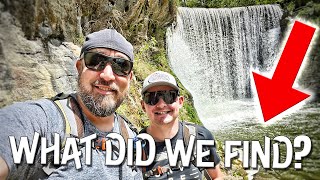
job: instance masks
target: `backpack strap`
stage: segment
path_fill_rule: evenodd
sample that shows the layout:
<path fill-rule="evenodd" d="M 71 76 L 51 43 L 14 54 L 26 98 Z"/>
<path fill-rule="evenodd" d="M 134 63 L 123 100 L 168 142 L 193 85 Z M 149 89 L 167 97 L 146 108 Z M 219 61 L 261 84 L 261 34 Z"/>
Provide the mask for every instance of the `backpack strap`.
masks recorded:
<path fill-rule="evenodd" d="M 66 99 L 72 96 L 70 95 L 72 94 L 66 94 L 62 92 L 53 97 L 49 98 L 51 101 L 61 100 Z"/>
<path fill-rule="evenodd" d="M 191 134 L 195 136 L 195 140 L 199 139 L 198 138 L 197 135 L 198 135 L 196 126 L 194 124 L 190 123 L 183 122 L 184 132 L 183 130 L 184 141 L 185 147 L 187 142 L 188 144 L 189 142 Z M 196 141 L 195 142 L 193 152 L 191 160 L 192 164 L 196 167 L 202 172 L 202 176 L 206 178 L 207 180 L 211 180 L 211 178 L 208 173 L 206 169 L 204 168 L 200 168 L 196 166 Z"/>
<path fill-rule="evenodd" d="M 65 135 L 63 139 L 63 141 L 61 145 L 61 149 L 63 149 L 65 145 L 66 141 L 66 138 L 71 137 L 78 137 L 79 135 L 77 126 L 79 125 L 77 124 L 82 124 L 84 123 L 80 120 L 82 122 L 77 122 L 80 121 L 76 119 L 73 111 L 71 105 L 71 98 L 74 98 L 69 94 L 60 93 L 55 96 L 51 98 L 50 99 L 57 108 L 61 116 L 64 121 L 65 127 Z M 47 166 L 44 166 L 42 169 L 48 176 L 57 168 L 49 161 Z M 76 104 L 77 108 L 79 108 L 78 104 Z"/>
<path fill-rule="evenodd" d="M 188 123 L 188 125 L 186 122 L 182 122 L 183 124 L 183 137 L 184 143 L 186 146 L 189 142 L 191 134 L 192 136 L 193 134 L 196 138 L 197 136 L 196 132 L 196 128 L 195 126 Z"/>
<path fill-rule="evenodd" d="M 208 180 L 212 180 L 212 179 L 209 174 L 208 175 L 207 169 L 203 169 L 202 174 L 202 176 L 206 178 Z"/>
<path fill-rule="evenodd" d="M 117 115 L 119 119 L 121 119 L 128 125 L 129 129 L 131 129 L 134 133 L 139 134 L 137 128 L 130 122 L 132 121 L 130 121 L 124 116 L 120 114 L 116 113 L 116 115 Z"/>
<path fill-rule="evenodd" d="M 189 142 L 190 138 L 191 135 L 195 136 L 195 140 L 199 139 L 198 138 L 197 134 L 197 129 L 195 125 L 191 123 L 182 122 L 183 124 L 183 138 L 185 147 L 187 147 Z M 193 149 L 193 153 L 191 159 L 191 161 L 195 166 L 196 162 L 196 141 L 195 141 Z"/>
<path fill-rule="evenodd" d="M 116 115 L 118 118 L 119 123 L 120 127 L 120 133 L 124 139 L 127 146 L 128 144 L 128 139 L 130 138 L 129 133 L 129 129 L 131 129 L 134 133 L 138 134 L 138 132 L 137 130 L 131 122 L 123 116 L 119 114 L 116 113 Z M 122 166 L 119 166 L 119 179 L 122 179 Z M 131 167 L 132 170 L 136 170 L 136 166 L 135 165 Z"/>
<path fill-rule="evenodd" d="M 127 127 L 126 127 L 124 119 L 120 116 L 117 117 L 121 117 L 119 119 L 120 129 L 120 133 L 123 137 L 127 145 L 128 143 L 129 135 Z"/>
<path fill-rule="evenodd" d="M 63 146 L 67 137 L 73 137 L 71 136 L 78 137 L 77 121 L 75 117 L 74 118 L 74 113 L 71 106 L 70 99 L 71 98 L 66 98 L 68 99 L 57 100 L 53 101 L 61 112 L 61 116 L 62 115 L 65 122 L 65 132 L 66 134 L 64 139 Z"/>
<path fill-rule="evenodd" d="M 147 160 L 147 155 L 145 149 L 146 148 L 142 148 L 142 160 L 145 160 L 143 161 Z M 142 166 L 141 169 L 141 170 L 143 174 L 147 171 L 147 167 L 146 166 Z"/>
<path fill-rule="evenodd" d="M 120 134 L 122 135 L 126 142 L 127 145 L 128 143 L 128 139 L 130 138 L 128 130 L 128 128 L 133 131 L 136 135 L 139 134 L 137 128 L 124 116 L 117 113 L 116 114 L 116 115 L 118 118 L 120 126 Z"/>

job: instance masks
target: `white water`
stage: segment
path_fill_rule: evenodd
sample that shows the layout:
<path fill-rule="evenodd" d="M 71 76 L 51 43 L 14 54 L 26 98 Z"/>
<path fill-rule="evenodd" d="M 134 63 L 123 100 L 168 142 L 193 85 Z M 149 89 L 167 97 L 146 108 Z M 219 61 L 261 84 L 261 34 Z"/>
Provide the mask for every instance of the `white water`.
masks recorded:
<path fill-rule="evenodd" d="M 267 71 L 271 69 L 278 54 L 280 28 L 279 24 L 282 12 L 279 6 L 275 5 L 265 5 L 261 6 L 256 6 L 222 9 L 188 8 L 179 7 L 178 11 L 177 22 L 172 27 L 167 30 L 167 52 L 171 67 L 182 83 L 190 92 L 193 96 L 196 109 L 201 120 L 204 125 L 211 130 L 215 130 L 231 126 L 239 122 L 250 119 L 257 119 L 256 105 L 251 98 L 255 96 L 251 89 L 250 68 L 256 69 L 260 71 Z"/>

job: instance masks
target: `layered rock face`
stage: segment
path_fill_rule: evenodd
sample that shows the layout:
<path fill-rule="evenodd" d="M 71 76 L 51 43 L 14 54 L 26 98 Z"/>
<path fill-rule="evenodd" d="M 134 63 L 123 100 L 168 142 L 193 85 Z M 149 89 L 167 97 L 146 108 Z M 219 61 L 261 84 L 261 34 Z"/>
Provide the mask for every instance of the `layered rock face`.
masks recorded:
<path fill-rule="evenodd" d="M 1 12 L 0 13 L 0 108 L 13 102 L 52 96 L 59 92 L 64 92 L 69 93 L 77 89 L 77 72 L 75 66 L 75 62 L 78 56 L 79 51 L 79 47 L 71 43 L 62 42 L 65 40 L 74 38 L 68 33 L 72 34 L 76 27 L 71 24 L 67 25 L 68 19 L 62 20 L 54 24 L 52 22 L 46 20 L 47 17 L 42 15 L 34 16 L 35 11 L 30 10 L 24 7 L 17 8 L 15 13 L 23 13 L 16 17 L 7 8 L 3 3 L 0 3 Z M 41 18 L 45 18 L 39 24 L 31 18 Z M 21 3 L 14 1 L 10 1 L 12 6 L 19 6 Z M 43 26 L 46 22 L 51 22 L 52 23 Z M 60 26 L 65 24 L 64 29 Z M 29 20 L 31 23 L 27 24 Z M 60 36 L 64 38 L 59 39 Z"/>
<path fill-rule="evenodd" d="M 45 40 L 54 39 L 62 41 L 73 41 L 74 37 L 80 33 L 77 26 L 78 21 L 76 17 L 80 14 L 80 9 L 79 5 L 76 0 L 70 0 L 66 1 L 58 0 L 52 0 L 48 1 L 40 0 L 3 0 L 4 10 L 10 12 L 20 23 L 22 30 L 25 34 L 25 38 L 34 40 L 40 37 L 41 39 Z"/>

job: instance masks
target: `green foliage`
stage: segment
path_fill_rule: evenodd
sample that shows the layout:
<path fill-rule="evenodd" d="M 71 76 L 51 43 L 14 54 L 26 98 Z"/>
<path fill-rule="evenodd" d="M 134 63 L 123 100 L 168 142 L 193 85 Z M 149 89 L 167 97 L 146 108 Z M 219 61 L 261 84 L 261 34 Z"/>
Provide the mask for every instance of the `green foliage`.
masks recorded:
<path fill-rule="evenodd" d="M 190 100 L 184 103 L 184 110 L 186 111 L 180 111 L 185 113 L 180 113 L 180 119 L 183 120 L 184 120 L 195 123 L 196 124 L 202 124 L 193 106 L 194 105 L 190 103 Z"/>
<path fill-rule="evenodd" d="M 317 13 L 318 9 L 316 1 L 308 0 L 178 0 L 177 4 L 181 6 L 188 7 L 193 7 L 214 8 L 225 8 L 240 7 L 256 5 L 271 4 L 280 4 L 283 9 L 289 12 L 290 15 L 294 15 L 295 11 L 299 11 L 303 16 L 308 15 L 314 16 L 313 15 L 313 13 Z M 308 12 L 304 12 L 300 11 L 300 8 L 305 9 L 302 11 L 306 11 Z"/>
<path fill-rule="evenodd" d="M 296 12 L 296 13 L 298 17 L 302 17 L 319 26 L 320 26 L 320 3 L 316 3 L 310 2 L 305 5 L 306 6 L 301 7 L 299 11 Z"/>
<path fill-rule="evenodd" d="M 289 12 L 293 12 L 293 11 L 295 8 L 295 3 L 293 2 L 289 2 L 287 5 L 287 9 Z"/>
<path fill-rule="evenodd" d="M 320 36 L 318 35 L 313 41 L 311 50 L 307 57 L 308 57 L 308 62 L 307 60 L 304 68 L 298 81 L 301 86 L 310 90 L 314 92 L 314 97 L 313 101 L 318 102 L 320 102 L 320 75 L 319 71 L 320 63 L 319 58 L 320 60 L 320 53 L 319 49 L 320 45 Z M 291 15 L 300 19 L 302 19 L 305 21 L 311 22 L 314 26 L 320 27 L 320 3 L 315 3 L 311 1 L 309 2 L 300 3 L 300 4 L 296 3 L 296 8 L 290 12 Z M 297 5 L 302 5 L 300 6 Z"/>
<path fill-rule="evenodd" d="M 175 0 L 156 0 L 152 1 L 144 0 L 138 0 L 132 8 L 128 13 L 125 18 L 127 23 L 130 31 L 125 32 L 130 36 L 127 36 L 132 42 L 136 42 L 138 46 L 138 44 L 144 43 L 144 41 L 148 41 L 150 37 L 155 37 L 159 42 L 163 40 L 159 39 L 162 37 L 162 32 L 164 28 L 172 23 L 176 15 L 176 5 Z"/>
<path fill-rule="evenodd" d="M 147 76 L 155 71 L 159 70 L 163 71 L 168 72 L 174 75 L 169 66 L 168 61 L 166 55 L 166 51 L 162 41 L 165 35 L 164 33 L 159 36 L 159 41 L 154 37 L 152 37 L 147 41 L 143 43 L 135 54 L 135 59 L 134 70 L 135 78 L 139 83 L 135 85 L 135 89 L 129 93 L 134 94 L 138 88 L 139 93 L 140 91 L 138 87 L 142 88 L 143 81 Z M 179 115 L 181 120 L 189 121 L 194 123 L 201 124 L 201 123 L 193 106 L 193 101 L 191 95 L 185 89 L 180 82 L 178 82 L 181 89 L 181 93 L 185 98 L 185 102 L 182 109 L 180 109 L 180 113 Z M 142 127 L 146 126 L 149 124 L 147 116 L 143 113 L 139 113 L 141 121 L 137 123 Z M 157 32 L 162 32 L 161 30 Z"/>
<path fill-rule="evenodd" d="M 197 0 L 187 0 L 189 1 L 185 1 L 187 2 L 185 3 L 187 7 L 200 7 L 203 5 Z"/>
<path fill-rule="evenodd" d="M 180 0 L 179 3 L 181 6 L 190 7 L 195 7 L 214 8 L 224 8 L 239 7 L 257 5 L 268 4 L 272 4 L 279 3 L 284 0 Z"/>
<path fill-rule="evenodd" d="M 84 0 L 79 3 L 81 9 L 82 17 L 83 22 L 84 20 L 83 30 L 85 33 L 89 33 L 100 30 L 106 28 L 112 28 L 116 29 L 120 32 L 122 32 L 122 28 L 121 27 L 126 23 L 123 17 L 123 13 L 116 9 L 112 9 L 112 8 L 108 6 L 108 2 L 105 0 Z"/>
<path fill-rule="evenodd" d="M 75 44 L 80 44 L 80 45 L 84 43 L 85 39 L 85 37 L 81 34 L 77 36 L 76 37 L 74 41 Z"/>

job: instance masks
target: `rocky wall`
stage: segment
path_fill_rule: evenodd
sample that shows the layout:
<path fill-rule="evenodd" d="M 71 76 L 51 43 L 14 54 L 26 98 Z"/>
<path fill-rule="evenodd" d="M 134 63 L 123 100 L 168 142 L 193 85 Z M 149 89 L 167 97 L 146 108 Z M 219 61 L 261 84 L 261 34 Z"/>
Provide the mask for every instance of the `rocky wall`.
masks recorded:
<path fill-rule="evenodd" d="M 76 88 L 76 78 L 77 74 L 75 64 L 79 51 L 79 47 L 71 43 L 61 42 L 55 43 L 54 39 L 47 42 L 40 38 L 33 40 L 29 40 L 27 39 L 19 20 L 8 11 L 4 10 L 3 4 L 0 4 L 1 9 L 0 16 L 0 107 L 16 101 L 20 101 L 42 97 L 50 97 L 54 95 L 58 92 L 73 92 Z"/>

